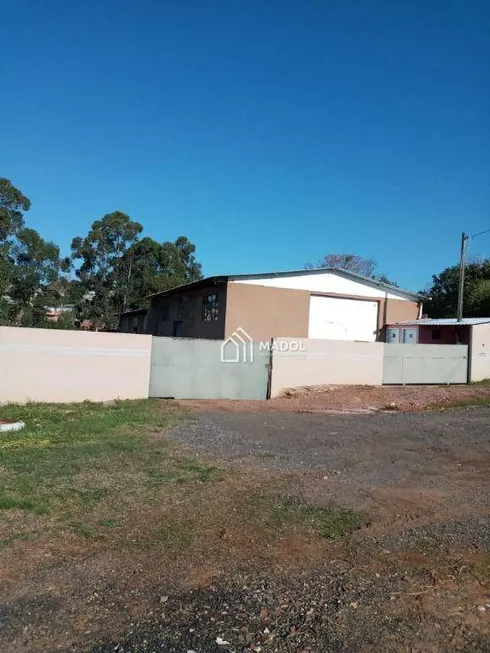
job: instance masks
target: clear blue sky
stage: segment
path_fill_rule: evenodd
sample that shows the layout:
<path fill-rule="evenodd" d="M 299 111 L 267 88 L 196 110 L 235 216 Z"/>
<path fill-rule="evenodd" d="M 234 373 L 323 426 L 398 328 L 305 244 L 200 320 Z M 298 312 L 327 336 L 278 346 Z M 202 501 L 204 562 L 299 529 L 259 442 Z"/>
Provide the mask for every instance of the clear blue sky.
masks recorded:
<path fill-rule="evenodd" d="M 378 259 L 380 270 L 406 287 L 416 290 L 426 285 L 432 274 L 457 261 L 460 231 L 476 232 L 490 227 L 490 2 L 472 0 L 368 0 L 86 0 L 0 0 L 0 76 L 1 102 L 0 176 L 8 177 L 34 202 L 27 222 L 67 251 L 73 235 L 85 235 L 94 219 L 118 209 L 143 223 L 147 234 L 162 241 L 186 234 L 195 244 L 206 275 L 296 269 L 328 252 L 352 252 Z M 470 251 L 490 256 L 490 235 L 475 240 Z"/>

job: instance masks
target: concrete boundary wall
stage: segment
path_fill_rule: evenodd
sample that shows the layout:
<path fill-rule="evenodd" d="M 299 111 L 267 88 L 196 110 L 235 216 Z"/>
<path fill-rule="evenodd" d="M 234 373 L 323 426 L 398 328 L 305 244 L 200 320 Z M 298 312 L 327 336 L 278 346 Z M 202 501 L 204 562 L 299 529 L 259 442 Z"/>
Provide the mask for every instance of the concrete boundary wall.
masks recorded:
<path fill-rule="evenodd" d="M 272 345 L 272 367 L 270 389 L 270 397 L 276 397 L 286 388 L 320 385 L 381 385 L 383 378 L 383 358 L 384 344 L 375 342 L 361 342 L 351 341 L 275 338 Z"/>
<path fill-rule="evenodd" d="M 15 402 L 60 402 L 101 401 L 115 399 L 127 399 L 148 398 L 151 354 L 151 336 L 129 334 L 84 332 L 80 331 L 0 327 L 0 403 Z"/>
<path fill-rule="evenodd" d="M 470 382 L 476 382 L 490 378 L 490 323 L 472 325 L 472 330 L 470 356 Z"/>

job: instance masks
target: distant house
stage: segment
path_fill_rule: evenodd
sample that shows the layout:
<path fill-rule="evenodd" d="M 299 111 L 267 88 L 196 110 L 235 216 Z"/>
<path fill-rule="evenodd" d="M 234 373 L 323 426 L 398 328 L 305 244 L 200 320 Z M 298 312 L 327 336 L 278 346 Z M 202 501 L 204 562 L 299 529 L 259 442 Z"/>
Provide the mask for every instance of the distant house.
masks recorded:
<path fill-rule="evenodd" d="M 386 331 L 386 342 L 397 344 L 470 344 L 475 333 L 481 334 L 487 331 L 490 338 L 490 318 L 465 318 L 460 321 L 454 318 L 442 318 L 436 319 L 424 318 L 416 321 L 404 321 L 388 325 Z"/>
<path fill-rule="evenodd" d="M 268 340 L 274 336 L 369 341 L 384 340 L 384 326 L 403 320 L 416 320 L 422 313 L 423 296 L 348 271 L 329 268 L 260 274 L 214 276 L 151 295 L 145 331 L 154 335 L 197 338 L 226 339 L 240 328 L 253 340 Z"/>
<path fill-rule="evenodd" d="M 120 314 L 118 329 L 118 331 L 125 333 L 145 333 L 145 322 L 148 310 L 146 308 L 136 309 L 137 310 L 127 311 Z"/>
<path fill-rule="evenodd" d="M 67 304 L 62 306 L 52 307 L 45 307 L 46 317 L 49 321 L 58 322 L 62 314 L 70 313 L 74 313 L 75 308 L 75 304 Z"/>

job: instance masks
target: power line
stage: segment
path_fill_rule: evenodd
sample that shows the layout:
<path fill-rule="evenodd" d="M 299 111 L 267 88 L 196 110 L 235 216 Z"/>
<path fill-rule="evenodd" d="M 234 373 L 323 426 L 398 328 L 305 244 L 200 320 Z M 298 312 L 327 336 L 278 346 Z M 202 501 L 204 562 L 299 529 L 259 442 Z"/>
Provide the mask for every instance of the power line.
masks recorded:
<path fill-rule="evenodd" d="M 477 233 L 469 236 L 469 238 L 473 239 L 474 238 L 481 235 L 488 233 L 490 233 L 490 229 L 487 229 L 487 230 L 480 232 Z"/>

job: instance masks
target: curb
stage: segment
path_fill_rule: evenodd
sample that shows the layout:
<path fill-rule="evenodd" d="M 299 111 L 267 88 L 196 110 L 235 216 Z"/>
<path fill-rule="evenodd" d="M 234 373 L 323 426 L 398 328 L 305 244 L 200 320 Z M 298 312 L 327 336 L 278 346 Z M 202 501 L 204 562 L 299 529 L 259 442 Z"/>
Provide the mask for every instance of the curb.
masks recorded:
<path fill-rule="evenodd" d="M 0 423 L 0 433 L 2 432 L 17 431 L 21 430 L 25 427 L 25 423 L 21 421 L 17 421 L 19 422 L 4 423 Z"/>

